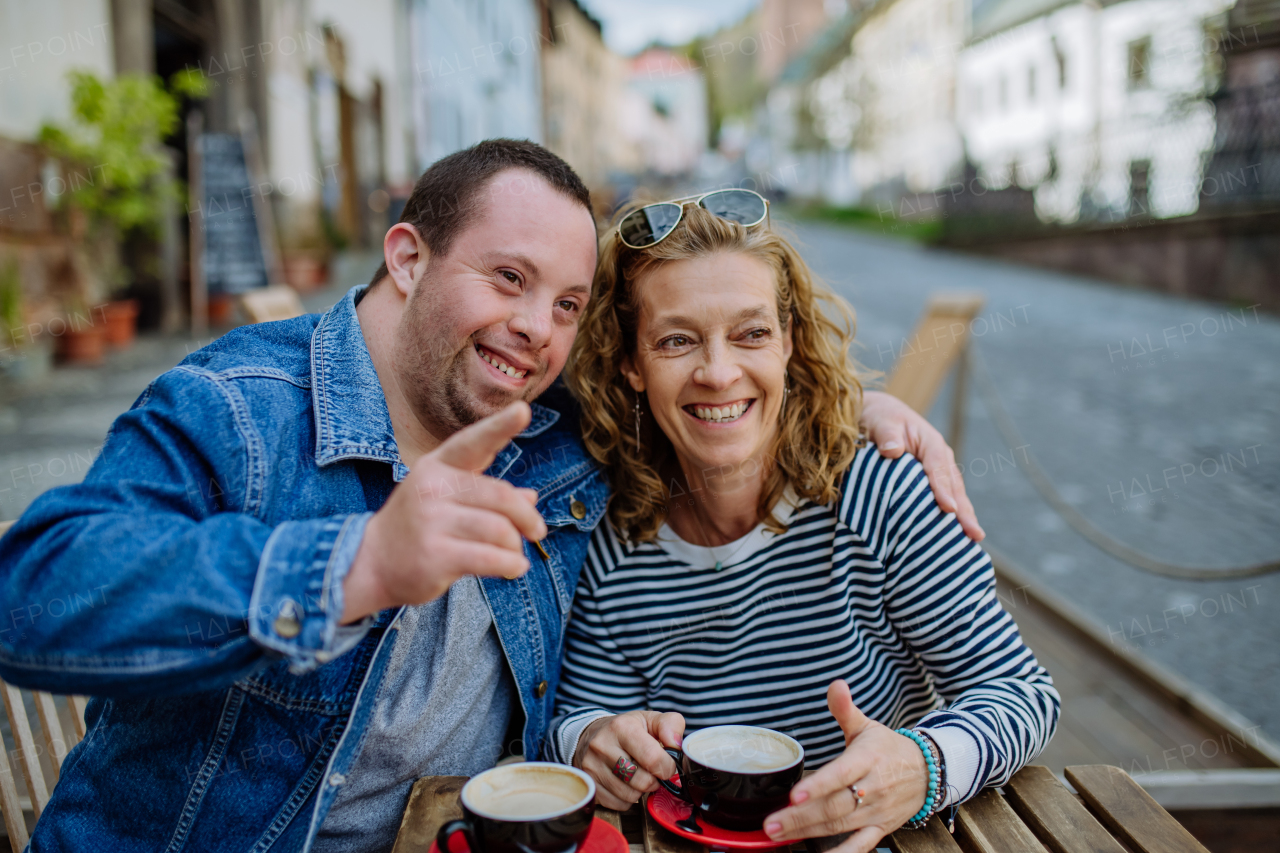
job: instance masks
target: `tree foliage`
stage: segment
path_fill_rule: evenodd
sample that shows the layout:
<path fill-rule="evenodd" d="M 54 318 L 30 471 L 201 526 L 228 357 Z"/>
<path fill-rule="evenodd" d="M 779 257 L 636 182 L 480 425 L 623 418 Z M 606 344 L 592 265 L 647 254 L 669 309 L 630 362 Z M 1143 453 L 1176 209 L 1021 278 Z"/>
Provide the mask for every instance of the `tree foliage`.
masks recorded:
<path fill-rule="evenodd" d="M 169 174 L 169 159 L 162 142 L 178 128 L 182 97 L 205 97 L 208 84 L 197 71 L 182 71 L 172 77 L 168 89 L 158 76 L 126 74 L 105 82 L 87 70 L 69 73 L 71 84 L 71 121 L 65 125 L 47 123 L 40 129 L 39 140 L 51 154 L 61 161 L 68 174 L 66 193 L 61 200 L 85 211 L 94 226 L 111 225 L 122 235 L 136 231 L 153 237 L 160 232 L 166 200 L 180 198 L 181 183 Z"/>

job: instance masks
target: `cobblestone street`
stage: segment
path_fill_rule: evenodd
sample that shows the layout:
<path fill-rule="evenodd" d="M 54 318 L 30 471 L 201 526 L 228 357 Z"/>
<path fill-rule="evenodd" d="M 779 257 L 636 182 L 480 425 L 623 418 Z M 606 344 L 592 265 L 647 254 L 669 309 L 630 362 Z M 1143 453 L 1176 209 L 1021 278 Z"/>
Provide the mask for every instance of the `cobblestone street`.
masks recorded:
<path fill-rule="evenodd" d="M 1067 502 L 1108 535 L 1152 557 L 1180 565 L 1226 568 L 1256 564 L 1280 555 L 1280 322 L 1247 306 L 1225 306 L 1127 289 L 1072 276 L 924 249 L 847 230 L 807 225 L 798 228 L 805 254 L 818 272 L 858 309 L 860 358 L 865 367 L 889 373 L 930 294 L 942 290 L 982 291 L 988 303 L 972 326 L 973 342 L 1026 446 L 1013 448 L 1002 438 L 971 381 L 962 459 L 967 485 L 992 546 L 1083 610 L 1115 642 L 1135 647 L 1236 709 L 1273 739 L 1280 738 L 1280 575 L 1231 580 L 1185 581 L 1155 576 L 1113 559 L 1070 529 L 1034 489 L 1023 471 L 1029 453 Z M 945 391 L 931 417 L 945 430 L 951 406 Z"/>

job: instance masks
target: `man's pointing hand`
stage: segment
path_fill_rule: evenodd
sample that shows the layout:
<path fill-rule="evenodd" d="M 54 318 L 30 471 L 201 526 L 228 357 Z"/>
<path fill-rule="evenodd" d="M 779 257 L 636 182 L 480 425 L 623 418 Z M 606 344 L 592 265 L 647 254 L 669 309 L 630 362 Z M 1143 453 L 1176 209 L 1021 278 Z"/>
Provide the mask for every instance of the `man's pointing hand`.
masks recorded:
<path fill-rule="evenodd" d="M 367 525 L 363 540 L 344 583 L 344 608 L 341 620 L 344 625 L 389 607 L 418 604 L 440 597 L 463 575 L 518 577 L 530 567 L 523 548 L 524 539 L 539 541 L 546 536 L 546 525 L 536 510 L 537 493 L 482 474 L 496 456 L 531 420 L 529 405 L 519 402 L 457 432 L 432 452 L 422 456 Z"/>

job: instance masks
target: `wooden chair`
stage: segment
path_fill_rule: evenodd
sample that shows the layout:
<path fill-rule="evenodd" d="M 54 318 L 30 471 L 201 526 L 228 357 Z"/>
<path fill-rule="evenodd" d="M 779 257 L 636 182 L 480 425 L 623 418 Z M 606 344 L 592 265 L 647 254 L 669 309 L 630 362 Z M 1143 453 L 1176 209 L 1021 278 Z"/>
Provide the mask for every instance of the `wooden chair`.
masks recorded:
<path fill-rule="evenodd" d="M 958 456 L 962 440 L 970 332 L 972 322 L 985 304 L 985 296 L 975 293 L 941 293 L 930 296 L 924 313 L 911 338 L 905 339 L 884 390 L 904 401 L 922 415 L 927 416 L 935 401 L 947 376 L 954 367 L 957 371 L 955 389 L 952 400 L 949 442 Z"/>
<path fill-rule="evenodd" d="M 0 681 L 0 687 L 16 750 L 11 753 L 6 745 L 0 758 L 0 804 L 13 853 L 21 853 L 29 839 L 24 812 L 30 810 L 37 821 L 48 802 L 52 787 L 56 783 L 62 762 L 66 755 L 85 735 L 84 709 L 88 699 L 82 696 L 56 697 L 50 693 L 25 691 Z M 24 699 L 27 692 L 33 699 L 40 725 L 40 737 L 38 741 Z M 66 702 L 73 724 L 72 734 L 65 733 L 59 714 L 58 701 Z M 29 798 L 21 798 L 14 766 L 15 761 L 22 771 Z M 52 779 L 46 781 L 41 755 L 47 755 L 52 769 Z"/>
<path fill-rule="evenodd" d="M 21 853 L 29 840 L 24 812 L 30 810 L 37 820 L 48 802 L 52 786 L 46 780 L 41 755 L 47 755 L 52 772 L 51 783 L 56 784 L 62 761 L 70 749 L 85 736 L 84 710 L 88 699 L 82 696 L 56 697 L 49 693 L 25 691 L 0 681 L 0 688 L 15 748 L 11 753 L 7 744 L 0 744 L 0 806 L 13 853 Z M 59 701 L 65 702 L 73 724 L 73 734 L 66 734 L 59 713 Z M 39 722 L 40 737 L 33 729 L 24 694 L 31 695 Z M 20 795 L 14 762 L 21 770 L 28 794 L 26 798 Z M 14 522 L 0 522 L 0 538 Z"/>
<path fill-rule="evenodd" d="M 296 291 L 287 285 L 280 284 L 250 291 L 241 296 L 241 305 L 250 323 L 258 323 L 290 319 L 307 313 Z"/>

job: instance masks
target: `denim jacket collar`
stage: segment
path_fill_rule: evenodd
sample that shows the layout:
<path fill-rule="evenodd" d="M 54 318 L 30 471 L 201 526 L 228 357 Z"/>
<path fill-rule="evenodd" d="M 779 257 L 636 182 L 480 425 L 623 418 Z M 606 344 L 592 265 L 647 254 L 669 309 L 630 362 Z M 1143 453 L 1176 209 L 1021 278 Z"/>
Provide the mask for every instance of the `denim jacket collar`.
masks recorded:
<path fill-rule="evenodd" d="M 383 390 L 366 346 L 356 310 L 356 302 L 368 285 L 354 287 L 320 319 L 311 339 L 311 382 L 316 432 L 316 464 L 322 466 L 344 459 L 359 458 L 386 462 L 393 465 L 397 482 L 409 472 L 400 458 Z M 518 437 L 527 438 L 537 436 L 557 422 L 560 413 L 534 403 L 531 423 Z"/>

